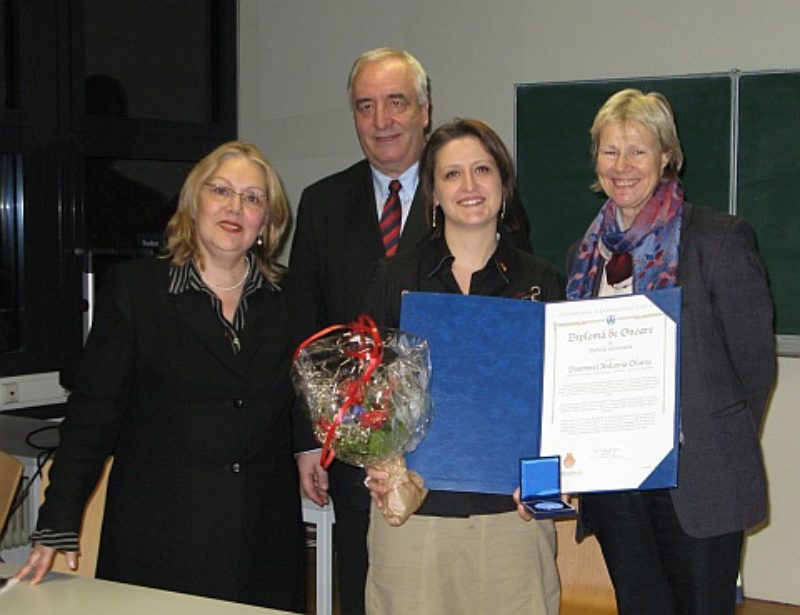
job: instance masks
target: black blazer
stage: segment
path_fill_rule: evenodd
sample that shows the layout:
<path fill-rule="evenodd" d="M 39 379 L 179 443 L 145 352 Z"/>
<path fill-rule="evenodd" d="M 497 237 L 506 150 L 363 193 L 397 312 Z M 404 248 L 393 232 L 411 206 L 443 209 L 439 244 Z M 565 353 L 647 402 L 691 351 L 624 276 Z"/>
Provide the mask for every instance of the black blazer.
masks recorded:
<path fill-rule="evenodd" d="M 748 529 L 765 519 L 767 512 L 767 485 L 760 444 L 760 432 L 766 405 L 776 375 L 776 364 L 773 325 L 773 306 L 765 269 L 757 250 L 755 233 L 750 225 L 740 218 L 685 203 L 681 231 L 677 283 L 683 290 L 681 349 L 681 436 L 678 487 L 670 492 L 682 528 L 691 536 L 701 538 Z M 568 257 L 568 272 L 575 256 L 574 245 Z"/>
<path fill-rule="evenodd" d="M 362 160 L 345 170 L 318 181 L 304 190 L 298 207 L 297 222 L 290 257 L 290 270 L 306 280 L 312 297 L 310 306 L 314 310 L 318 329 L 331 324 L 349 323 L 357 317 L 372 268 L 385 254 L 377 214 L 371 170 L 368 161 Z M 369 494 L 362 484 L 364 473 L 362 469 L 336 462 L 330 477 L 330 491 L 340 511 L 345 507 L 368 512 L 370 504 Z M 424 210 L 417 191 L 402 231 L 397 253 L 402 254 L 417 244 L 427 232 Z"/>
<path fill-rule="evenodd" d="M 380 231 L 370 166 L 365 159 L 345 170 L 318 181 L 303 191 L 298 208 L 297 221 L 290 257 L 290 269 L 308 280 L 316 309 L 319 328 L 330 324 L 350 322 L 357 316 L 372 268 L 385 254 Z M 417 193 L 412 203 L 398 246 L 398 253 L 403 253 L 415 245 L 428 232 L 422 204 Z"/>
<path fill-rule="evenodd" d="M 116 456 L 109 481 L 98 563 L 98 577 L 171 590 L 286 609 L 304 608 L 303 535 L 297 473 L 292 444 L 294 394 L 289 379 L 289 365 L 295 345 L 311 331 L 311 313 L 302 287 L 285 276 L 279 291 L 263 288 L 250 295 L 239 355 L 234 355 L 207 294 L 191 290 L 178 295 L 169 294 L 168 261 L 154 257 L 125 262 L 112 270 L 97 303 L 96 318 L 78 369 L 45 502 L 40 511 L 39 528 L 77 532 L 85 502 L 109 453 Z M 298 427 L 306 448 L 314 444 L 310 432 Z"/>

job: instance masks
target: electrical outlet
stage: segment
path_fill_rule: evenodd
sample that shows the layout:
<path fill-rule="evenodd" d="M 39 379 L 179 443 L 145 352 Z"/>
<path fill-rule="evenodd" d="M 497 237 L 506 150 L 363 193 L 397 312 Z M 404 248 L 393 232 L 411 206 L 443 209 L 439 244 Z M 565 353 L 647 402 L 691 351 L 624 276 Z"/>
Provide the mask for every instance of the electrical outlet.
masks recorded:
<path fill-rule="evenodd" d="M 19 383 L 15 382 L 7 382 L 0 385 L 0 404 L 4 405 L 18 403 L 20 399 Z"/>

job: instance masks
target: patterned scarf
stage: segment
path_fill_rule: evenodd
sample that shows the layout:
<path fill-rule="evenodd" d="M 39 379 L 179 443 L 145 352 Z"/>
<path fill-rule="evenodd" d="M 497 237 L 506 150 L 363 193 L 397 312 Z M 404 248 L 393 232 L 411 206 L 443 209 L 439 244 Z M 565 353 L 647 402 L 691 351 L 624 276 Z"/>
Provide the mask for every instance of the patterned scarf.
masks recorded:
<path fill-rule="evenodd" d="M 570 300 L 593 296 L 604 262 L 599 246 L 600 240 L 614 255 L 631 251 L 633 263 L 633 292 L 641 292 L 668 288 L 676 286 L 680 232 L 683 209 L 683 194 L 680 184 L 676 179 L 660 183 L 653 195 L 643 207 L 630 227 L 622 232 L 617 221 L 617 205 L 612 199 L 607 200 L 581 240 L 575 260 L 570 271 L 566 294 Z"/>

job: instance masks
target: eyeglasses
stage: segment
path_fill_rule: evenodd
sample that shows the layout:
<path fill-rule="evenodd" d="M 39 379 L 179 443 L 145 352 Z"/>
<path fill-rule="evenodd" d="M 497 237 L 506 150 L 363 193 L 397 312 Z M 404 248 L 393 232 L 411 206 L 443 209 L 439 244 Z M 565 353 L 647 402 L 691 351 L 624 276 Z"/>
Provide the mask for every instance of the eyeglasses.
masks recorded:
<path fill-rule="evenodd" d="M 232 202 L 235 196 L 238 195 L 244 204 L 259 207 L 264 207 L 267 202 L 267 196 L 265 192 L 257 190 L 247 190 L 242 192 L 238 192 L 229 187 L 224 185 L 207 182 L 205 184 L 209 189 L 210 194 L 214 200 L 228 204 Z"/>

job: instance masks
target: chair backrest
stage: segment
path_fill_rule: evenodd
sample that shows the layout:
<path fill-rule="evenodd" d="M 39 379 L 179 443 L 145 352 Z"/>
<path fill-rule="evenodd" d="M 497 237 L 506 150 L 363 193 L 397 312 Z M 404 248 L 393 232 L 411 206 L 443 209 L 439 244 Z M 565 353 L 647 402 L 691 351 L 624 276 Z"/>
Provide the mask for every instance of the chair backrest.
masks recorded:
<path fill-rule="evenodd" d="M 1 538 L 9 516 L 19 485 L 23 470 L 22 464 L 15 458 L 1 451 L 0 452 L 0 538 Z"/>
<path fill-rule="evenodd" d="M 52 569 L 57 572 L 69 573 L 87 577 L 95 577 L 99 546 L 105 503 L 108 477 L 114 458 L 109 458 L 106 463 L 102 474 L 84 510 L 80 535 L 80 554 L 77 571 L 70 569 L 62 552 L 57 554 Z M 44 467 L 41 488 L 42 492 L 41 501 L 44 502 L 44 492 L 49 482 L 49 472 L 51 464 L 49 460 Z"/>

